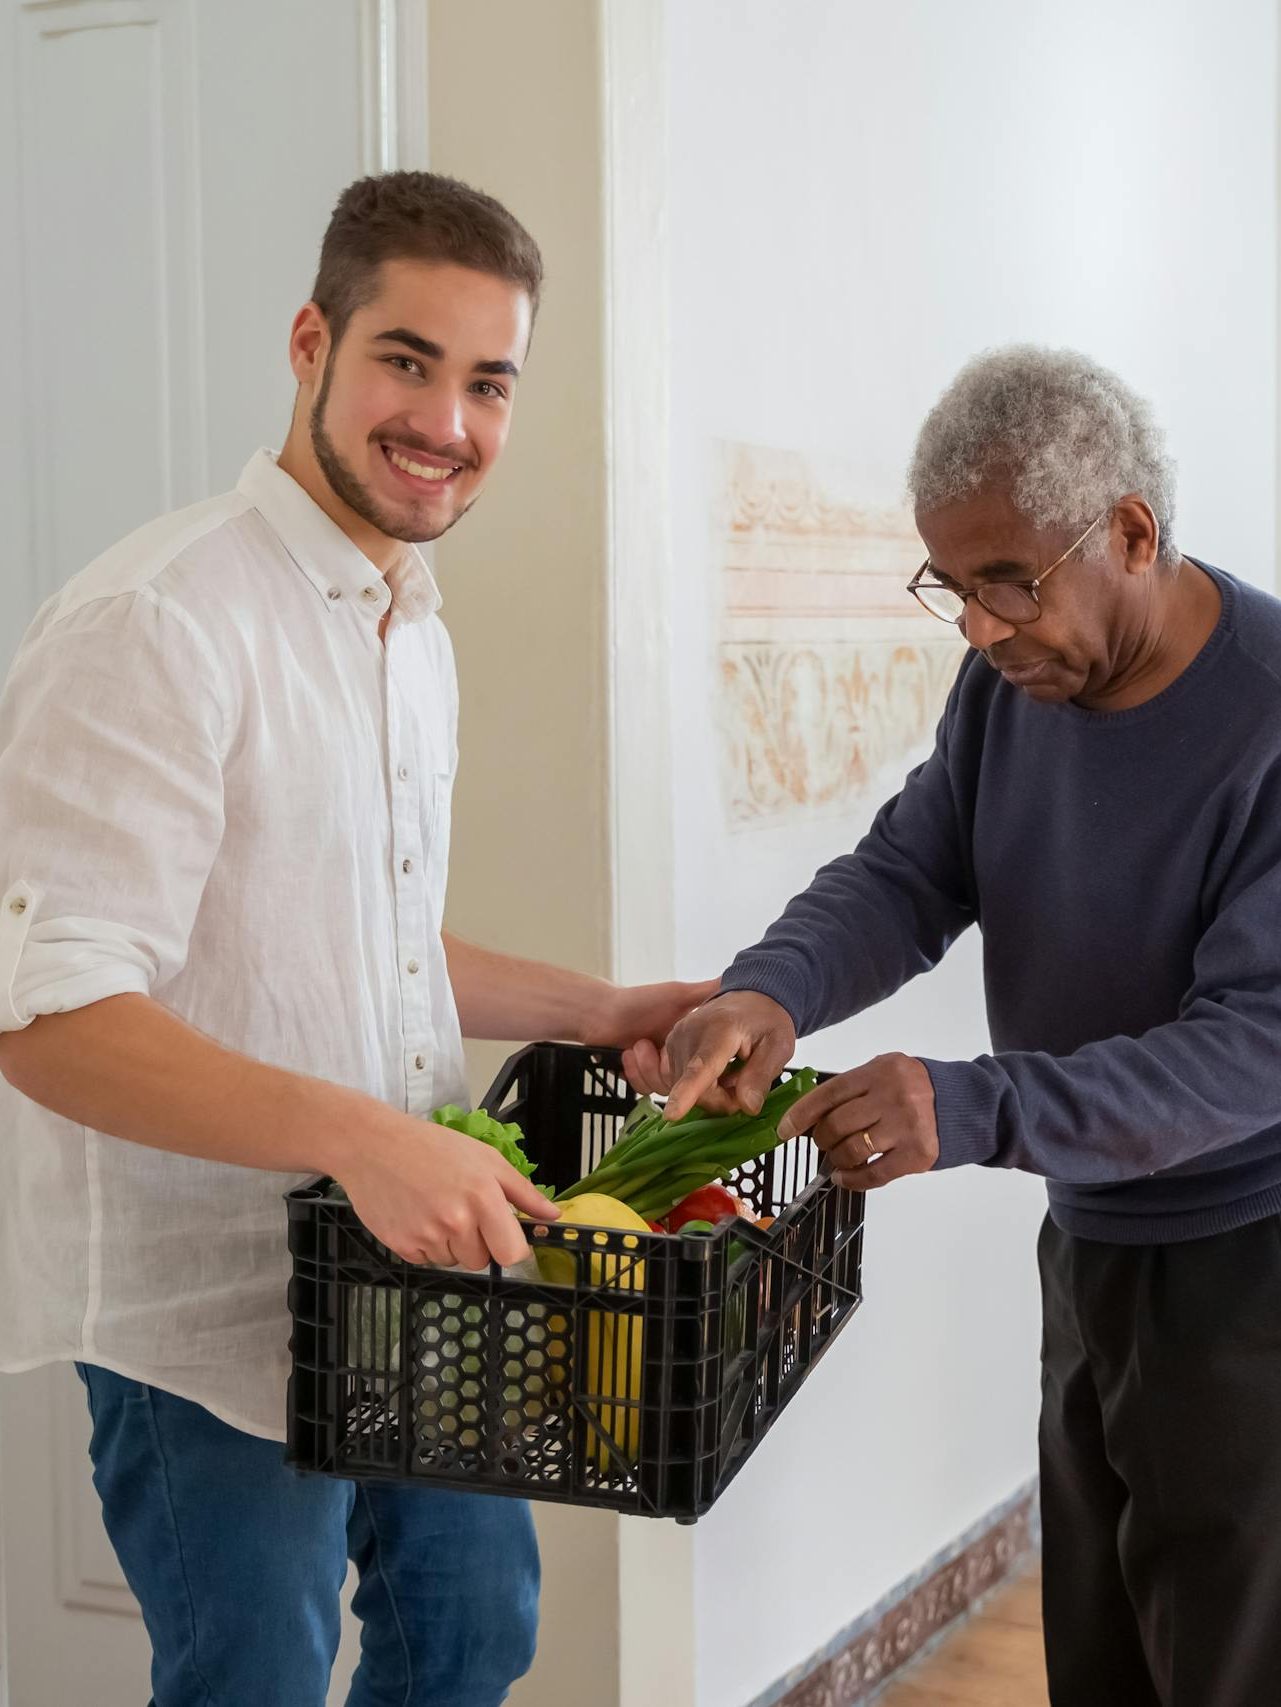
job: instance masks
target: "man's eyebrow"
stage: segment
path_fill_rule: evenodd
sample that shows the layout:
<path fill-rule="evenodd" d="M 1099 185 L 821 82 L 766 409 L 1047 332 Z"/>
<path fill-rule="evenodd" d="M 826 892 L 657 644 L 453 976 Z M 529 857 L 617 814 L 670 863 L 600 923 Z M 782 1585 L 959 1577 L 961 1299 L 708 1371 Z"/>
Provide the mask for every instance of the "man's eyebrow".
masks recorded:
<path fill-rule="evenodd" d="M 439 361 L 444 359 L 446 353 L 443 347 L 434 341 L 425 339 L 412 331 L 402 327 L 378 333 L 374 337 L 373 342 L 398 343 L 427 359 Z M 477 374 L 519 377 L 519 368 L 509 359 L 477 361 L 471 370 Z"/>
<path fill-rule="evenodd" d="M 974 578 L 985 580 L 1014 577 L 1033 580 L 1036 576 L 1036 569 L 1028 564 L 1009 560 L 995 560 L 977 568 L 973 572 Z"/>
<path fill-rule="evenodd" d="M 433 341 L 428 340 L 405 328 L 397 328 L 375 334 L 373 342 L 386 342 L 402 344 L 428 359 L 437 360 L 444 360 L 445 352 L 443 347 Z"/>
<path fill-rule="evenodd" d="M 1029 565 L 1009 560 L 995 560 L 969 571 L 969 578 L 975 581 L 1012 578 L 1031 580 L 1036 578 L 1036 570 Z M 960 582 L 939 569 L 931 560 L 929 564 L 930 571 L 940 580 L 952 586 L 961 586 Z"/>

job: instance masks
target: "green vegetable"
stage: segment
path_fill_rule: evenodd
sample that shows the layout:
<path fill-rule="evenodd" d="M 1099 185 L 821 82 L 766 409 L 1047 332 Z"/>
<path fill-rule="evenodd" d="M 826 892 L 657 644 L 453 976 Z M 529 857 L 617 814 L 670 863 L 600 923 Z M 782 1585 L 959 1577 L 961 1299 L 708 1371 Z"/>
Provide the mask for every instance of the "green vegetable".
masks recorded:
<path fill-rule="evenodd" d="M 484 1110 L 465 1111 L 456 1105 L 447 1105 L 433 1112 L 430 1118 L 435 1123 L 477 1139 L 495 1149 L 525 1177 L 547 1196 L 552 1196 L 550 1188 L 539 1185 L 531 1179 L 536 1167 L 523 1152 L 524 1134 L 516 1123 L 503 1124 L 494 1119 Z"/>
<path fill-rule="evenodd" d="M 456 1105 L 445 1105 L 429 1116 L 432 1122 L 476 1139 L 495 1149 L 540 1191 L 549 1198 L 552 1194 L 550 1189 L 532 1180 L 536 1165 L 525 1155 L 523 1147 L 525 1140 L 521 1128 L 515 1123 L 500 1124 L 483 1109 L 467 1111 Z M 331 1184 L 328 1195 L 334 1200 L 347 1201 L 347 1193 L 337 1181 Z"/>
<path fill-rule="evenodd" d="M 400 1368 L 400 1293 L 394 1288 L 360 1284 L 348 1288 L 348 1342 L 345 1359 L 350 1367 L 375 1376 L 398 1372 Z"/>
<path fill-rule="evenodd" d="M 619 1142 L 627 1138 L 638 1126 L 649 1122 L 656 1118 L 661 1118 L 661 1111 L 649 1096 L 640 1096 L 625 1120 L 619 1135 Z"/>
<path fill-rule="evenodd" d="M 483 1109 L 467 1111 L 456 1105 L 445 1105 L 429 1116 L 432 1122 L 465 1134 L 493 1147 L 526 1177 L 532 1177 L 535 1165 L 529 1161 L 523 1150 L 524 1136 L 519 1126 L 513 1123 L 503 1124 L 495 1120 Z"/>
<path fill-rule="evenodd" d="M 817 1074 L 810 1068 L 796 1070 L 771 1091 L 758 1115 L 711 1116 L 697 1109 L 681 1121 L 671 1122 L 651 1103 L 643 1101 L 626 1121 L 619 1139 L 593 1171 L 559 1195 L 562 1203 L 588 1192 L 604 1193 L 626 1204 L 646 1221 L 657 1221 L 692 1192 L 719 1179 L 778 1146 L 778 1125 L 792 1105 L 816 1086 Z"/>

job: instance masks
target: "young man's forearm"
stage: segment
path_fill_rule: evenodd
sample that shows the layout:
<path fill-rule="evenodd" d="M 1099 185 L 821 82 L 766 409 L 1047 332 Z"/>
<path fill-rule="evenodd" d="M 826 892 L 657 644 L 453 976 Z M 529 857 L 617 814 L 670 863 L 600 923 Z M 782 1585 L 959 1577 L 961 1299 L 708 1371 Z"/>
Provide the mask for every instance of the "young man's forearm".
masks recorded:
<path fill-rule="evenodd" d="M 523 1042 L 545 1039 L 576 1042 L 584 1040 L 591 1014 L 615 988 L 606 981 L 539 962 L 491 952 L 445 932 L 443 936 L 449 974 L 464 1036 L 472 1039 Z"/>
<path fill-rule="evenodd" d="M 0 1034 L 0 1073 L 26 1097 L 79 1124 L 153 1148 L 222 1162 L 283 1172 L 340 1172 L 357 1136 L 397 1113 L 374 1099 L 326 1082 L 264 1065 L 217 1044 L 144 995 L 126 993 L 65 1013 L 39 1017 L 25 1030 Z"/>

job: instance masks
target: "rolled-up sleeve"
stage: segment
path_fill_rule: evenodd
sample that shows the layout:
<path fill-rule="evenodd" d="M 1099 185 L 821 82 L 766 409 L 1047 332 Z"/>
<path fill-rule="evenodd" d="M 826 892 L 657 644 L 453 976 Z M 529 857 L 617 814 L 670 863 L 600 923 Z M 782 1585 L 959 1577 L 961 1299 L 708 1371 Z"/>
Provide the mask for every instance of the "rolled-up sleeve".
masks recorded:
<path fill-rule="evenodd" d="M 112 995 L 154 992 L 182 968 L 197 910 L 223 834 L 223 759 L 228 719 L 216 660 L 186 614 L 148 588 L 82 604 L 68 615 L 41 616 L 20 650 L 0 701 L 0 1030 L 19 1030 L 39 1015 L 76 1009 Z"/>

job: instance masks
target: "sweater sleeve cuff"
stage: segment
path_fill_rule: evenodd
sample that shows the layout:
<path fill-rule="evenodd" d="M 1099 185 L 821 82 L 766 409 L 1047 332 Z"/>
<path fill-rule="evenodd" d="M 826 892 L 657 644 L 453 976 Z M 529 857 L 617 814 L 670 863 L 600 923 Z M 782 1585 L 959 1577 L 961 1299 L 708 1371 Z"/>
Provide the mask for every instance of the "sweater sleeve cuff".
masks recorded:
<path fill-rule="evenodd" d="M 748 991 L 765 995 L 780 1004 L 789 1014 L 799 1038 L 807 1032 L 806 1019 L 812 1005 L 803 969 L 775 955 L 745 954 L 737 957 L 722 978 L 719 996 L 736 991 Z"/>
<path fill-rule="evenodd" d="M 990 1080 L 978 1063 L 971 1061 L 940 1061 L 922 1059 L 934 1087 L 936 1123 L 939 1141 L 939 1157 L 934 1166 L 936 1171 L 969 1164 L 991 1163 L 998 1152 L 998 1098 Z"/>

